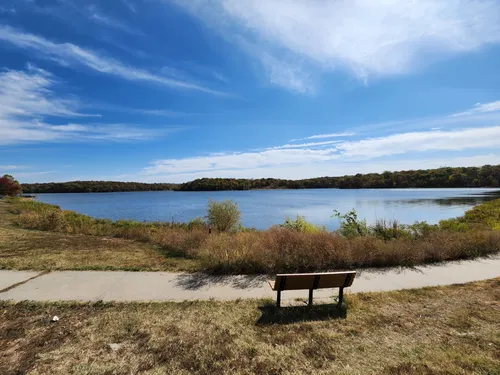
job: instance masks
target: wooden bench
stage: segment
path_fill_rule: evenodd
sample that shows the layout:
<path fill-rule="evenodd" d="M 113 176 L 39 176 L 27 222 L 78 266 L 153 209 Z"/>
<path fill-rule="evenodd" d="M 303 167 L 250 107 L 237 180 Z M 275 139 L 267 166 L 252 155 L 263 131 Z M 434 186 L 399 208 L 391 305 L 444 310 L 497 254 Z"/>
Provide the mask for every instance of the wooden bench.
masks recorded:
<path fill-rule="evenodd" d="M 356 271 L 346 271 L 344 272 L 307 273 L 297 274 L 277 274 L 274 282 L 270 281 L 269 284 L 274 291 L 277 291 L 277 306 L 280 307 L 281 303 L 281 292 L 287 290 L 300 290 L 309 289 L 309 306 L 312 306 L 313 298 L 313 290 L 325 288 L 339 288 L 338 306 L 341 306 L 343 299 L 343 288 L 351 286 L 356 275 Z"/>

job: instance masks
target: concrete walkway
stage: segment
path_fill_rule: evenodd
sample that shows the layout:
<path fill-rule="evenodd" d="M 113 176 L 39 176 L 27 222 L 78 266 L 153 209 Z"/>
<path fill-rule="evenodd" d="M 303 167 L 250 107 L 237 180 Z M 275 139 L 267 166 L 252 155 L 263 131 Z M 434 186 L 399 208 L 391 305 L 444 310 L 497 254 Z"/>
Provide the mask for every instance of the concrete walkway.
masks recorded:
<path fill-rule="evenodd" d="M 59 271 L 47 273 L 16 271 L 0 271 L 0 299 L 16 301 L 28 300 L 41 301 L 65 301 L 69 300 L 84 301 L 171 301 L 194 300 L 233 300 L 241 298 L 256 298 L 275 297 L 275 292 L 270 290 L 267 276 L 211 276 L 200 274 L 192 274 L 157 272 L 117 272 L 95 271 Z M 500 256 L 466 261 L 450 262 L 437 265 L 383 270 L 364 270 L 359 272 L 349 292 L 386 291 L 463 283 L 500 277 Z M 307 298 L 307 290 L 283 292 L 282 299 Z M 332 290 L 317 290 L 314 298 L 328 298 L 333 294 Z"/>

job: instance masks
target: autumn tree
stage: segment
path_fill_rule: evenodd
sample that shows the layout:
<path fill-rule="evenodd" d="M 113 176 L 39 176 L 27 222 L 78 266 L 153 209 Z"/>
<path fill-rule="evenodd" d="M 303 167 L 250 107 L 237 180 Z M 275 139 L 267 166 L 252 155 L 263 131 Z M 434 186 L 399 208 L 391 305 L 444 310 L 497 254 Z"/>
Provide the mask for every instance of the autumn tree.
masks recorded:
<path fill-rule="evenodd" d="M 14 196 L 18 195 L 23 192 L 21 186 L 18 181 L 13 178 L 13 176 L 7 174 L 0 178 L 0 196 L 4 195 L 9 196 Z"/>

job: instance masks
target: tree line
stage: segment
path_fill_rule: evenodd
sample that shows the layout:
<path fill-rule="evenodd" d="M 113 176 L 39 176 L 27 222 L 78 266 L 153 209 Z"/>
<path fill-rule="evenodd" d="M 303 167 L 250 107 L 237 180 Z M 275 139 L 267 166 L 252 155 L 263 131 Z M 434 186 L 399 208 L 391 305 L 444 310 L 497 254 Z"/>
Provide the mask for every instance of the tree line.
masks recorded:
<path fill-rule="evenodd" d="M 102 192 L 119 192 L 142 191 L 156 191 L 173 190 L 176 185 L 168 183 L 150 183 L 128 182 L 106 181 L 73 181 L 69 182 L 36 183 L 21 184 L 23 192 L 28 194 L 33 193 L 79 193 Z"/>
<path fill-rule="evenodd" d="M 322 177 L 298 180 L 291 180 L 267 178 L 261 179 L 204 178 L 185 183 L 179 185 L 177 190 L 188 191 L 241 190 L 260 189 L 303 189 L 326 188 L 354 189 L 365 188 L 438 188 L 461 187 L 499 187 L 500 179 L 500 165 L 496 166 L 486 165 L 482 167 L 460 167 L 456 168 L 446 167 L 435 169 L 405 171 L 362 174 L 338 177 Z"/>
<path fill-rule="evenodd" d="M 482 167 L 446 167 L 435 169 L 375 173 L 336 177 L 322 177 L 298 180 L 292 180 L 268 178 L 253 179 L 213 178 L 203 178 L 180 184 L 158 183 L 117 182 L 113 181 L 76 181 L 60 183 L 42 183 L 22 184 L 23 193 L 60 193 L 142 191 L 159 191 L 163 190 L 192 191 L 248 190 L 257 189 L 304 189 L 327 188 L 352 189 L 367 188 L 447 188 L 470 187 L 500 187 L 500 165 L 486 165 Z"/>

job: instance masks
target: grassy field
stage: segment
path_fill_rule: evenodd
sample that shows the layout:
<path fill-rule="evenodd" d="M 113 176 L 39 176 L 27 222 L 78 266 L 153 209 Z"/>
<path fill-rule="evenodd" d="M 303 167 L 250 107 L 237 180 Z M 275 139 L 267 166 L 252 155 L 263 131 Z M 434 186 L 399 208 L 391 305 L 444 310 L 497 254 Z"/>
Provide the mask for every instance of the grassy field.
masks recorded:
<path fill-rule="evenodd" d="M 51 270 L 83 269 L 102 270 L 139 270 L 162 271 L 193 271 L 199 269 L 199 261 L 178 257 L 157 245 L 150 243 L 111 237 L 75 234 L 48 231 L 28 230 L 12 225 L 12 220 L 17 216 L 7 211 L 13 207 L 4 201 L 0 199 L 0 269 L 22 269 Z"/>
<path fill-rule="evenodd" d="M 387 374 L 391 375 L 500 374 L 500 279 L 446 287 L 418 289 L 397 292 L 348 295 L 348 307 L 339 312 L 329 305 L 290 307 L 277 310 L 270 301 L 254 300 L 227 302 L 137 303 L 16 303 L 0 302 L 0 373 L 4 375 L 23 374 L 304 374 Z M 49 323 L 53 314 L 61 317 L 58 323 Z"/>

